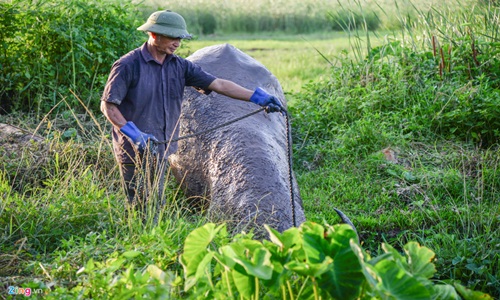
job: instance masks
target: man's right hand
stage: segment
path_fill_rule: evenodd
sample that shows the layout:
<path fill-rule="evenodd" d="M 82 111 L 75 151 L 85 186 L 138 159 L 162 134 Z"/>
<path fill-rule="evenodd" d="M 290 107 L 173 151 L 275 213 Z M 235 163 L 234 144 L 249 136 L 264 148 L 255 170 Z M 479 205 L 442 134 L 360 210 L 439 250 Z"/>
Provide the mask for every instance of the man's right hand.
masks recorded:
<path fill-rule="evenodd" d="M 158 141 L 154 135 L 145 133 L 140 131 L 134 123 L 130 121 L 128 121 L 125 125 L 120 128 L 120 132 L 121 132 L 125 135 L 137 146 L 139 151 L 142 152 L 147 148 L 148 142 L 149 141 Z"/>
<path fill-rule="evenodd" d="M 269 94 L 262 89 L 263 88 L 258 87 L 254 92 L 250 99 L 250 101 L 259 105 L 265 107 L 267 112 L 280 112 L 284 113 L 285 111 L 279 99 L 274 96 Z"/>

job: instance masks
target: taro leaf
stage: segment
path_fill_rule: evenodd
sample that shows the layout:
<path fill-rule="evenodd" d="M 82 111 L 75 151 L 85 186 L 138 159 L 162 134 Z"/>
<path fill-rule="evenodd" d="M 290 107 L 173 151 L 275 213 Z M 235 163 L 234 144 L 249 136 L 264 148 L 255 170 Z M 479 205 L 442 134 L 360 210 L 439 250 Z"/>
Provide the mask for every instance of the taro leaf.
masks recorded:
<path fill-rule="evenodd" d="M 226 268 L 233 269 L 236 263 L 233 258 L 236 257 L 236 253 L 231 245 L 227 245 L 219 248 L 219 251 L 221 255 L 217 255 L 218 260 L 224 265 L 228 267 Z"/>
<path fill-rule="evenodd" d="M 184 251 L 181 257 L 181 262 L 186 268 L 186 275 L 191 275 L 195 273 L 198 265 L 208 252 L 207 247 L 216 235 L 221 228 L 225 226 L 225 223 L 215 228 L 215 224 L 209 223 L 203 226 L 196 229 L 191 232 L 186 238 L 184 247 Z"/>
<path fill-rule="evenodd" d="M 318 224 L 311 222 L 307 222 L 302 224 L 301 228 L 302 232 L 303 244 L 303 249 L 305 253 L 306 257 L 306 263 L 313 264 L 322 263 L 327 255 L 332 257 L 328 251 L 328 243 L 324 236 L 325 235 L 325 231 L 324 227 Z"/>
<path fill-rule="evenodd" d="M 435 255 L 433 251 L 425 247 L 420 246 L 417 242 L 408 242 L 404 247 L 408 257 L 408 261 L 411 273 L 415 276 L 424 278 L 429 279 L 436 273 L 436 269 L 433 263 L 431 263 Z"/>
<path fill-rule="evenodd" d="M 225 246 L 220 249 L 222 254 L 225 256 L 224 261 L 228 262 L 230 261 L 234 262 L 230 270 L 235 286 L 243 298 L 247 299 L 253 297 L 256 288 L 255 285 L 255 280 L 261 279 L 266 280 L 271 280 L 273 273 L 273 265 L 270 260 L 271 254 L 267 249 L 263 247 L 261 243 L 251 240 L 243 240 L 238 243 L 234 243 L 228 246 Z M 252 257 L 249 259 L 247 258 L 247 254 Z"/>
<path fill-rule="evenodd" d="M 386 244 L 382 245 L 386 253 L 381 255 L 366 262 L 367 258 L 367 254 L 362 250 L 360 246 L 351 241 L 351 248 L 357 256 L 362 267 L 362 271 L 373 292 L 377 293 L 381 299 L 430 299 L 431 295 L 424 285 L 410 275 L 406 270 L 408 267 L 403 256 L 402 256 L 393 248 Z M 433 289 L 434 294 L 447 293 L 444 290 L 434 291 Z M 432 298 L 436 300 L 441 298 Z"/>
<path fill-rule="evenodd" d="M 369 260 L 368 263 L 372 265 L 372 266 L 374 265 L 380 261 L 386 259 L 391 259 L 393 258 L 393 254 L 391 253 L 384 253 L 374 258 Z"/>
<path fill-rule="evenodd" d="M 301 240 L 299 229 L 295 227 L 293 227 L 283 232 L 282 236 L 284 245 L 284 251 L 288 251 L 290 249 L 296 250 L 302 247 L 302 238 Z"/>
<path fill-rule="evenodd" d="M 408 273 L 395 262 L 390 260 L 383 260 L 375 265 L 375 269 L 382 280 L 381 285 L 378 286 L 379 292 L 386 296 L 393 297 L 396 299 L 404 300 L 409 299 L 413 300 L 420 299 L 430 299 L 430 294 L 426 287 Z"/>
<path fill-rule="evenodd" d="M 235 270 L 231 270 L 233 281 L 237 289 L 241 295 L 243 299 L 248 299 L 252 298 L 252 297 L 255 292 L 256 287 L 255 286 L 255 278 L 252 276 L 247 275 L 239 272 Z"/>
<path fill-rule="evenodd" d="M 433 292 L 432 299 L 441 299 L 458 300 L 462 299 L 460 297 L 453 286 L 446 284 L 440 285 L 442 284 L 438 284 L 433 286 Z"/>
<path fill-rule="evenodd" d="M 216 252 L 208 252 L 203 258 L 197 267 L 197 272 L 196 270 L 195 278 L 198 280 L 203 277 L 203 276 L 208 265 L 211 261 L 215 253 Z"/>
<path fill-rule="evenodd" d="M 350 245 L 351 241 L 355 241 L 357 238 L 355 233 L 349 225 L 338 225 L 331 228 L 332 230 L 327 231 L 327 237 L 331 238 L 330 243 L 330 254 L 334 255 L 332 267 L 318 280 L 322 288 L 330 293 L 331 296 L 336 299 L 356 299 L 361 291 L 362 284 L 365 280 L 360 262 Z"/>
<path fill-rule="evenodd" d="M 283 252 L 284 249 L 284 240 L 282 234 L 280 233 L 276 230 L 270 227 L 266 224 L 264 226 L 269 235 L 269 237 L 272 242 L 280 247 Z"/>
<path fill-rule="evenodd" d="M 370 286 L 371 286 L 374 290 L 381 280 L 382 280 L 375 269 L 371 263 L 367 263 L 366 260 L 369 259 L 369 255 L 363 251 L 363 249 L 355 242 L 351 241 L 350 244 L 351 248 L 358 259 L 361 266 L 361 270 L 365 278 Z"/>
<path fill-rule="evenodd" d="M 269 235 L 271 241 L 278 246 L 282 252 L 287 252 L 291 248 L 295 248 L 301 244 L 300 234 L 298 228 L 292 227 L 282 233 L 280 233 L 276 230 L 272 228 L 267 225 L 264 225 Z"/>
<path fill-rule="evenodd" d="M 382 248 L 386 253 L 379 256 L 370 261 L 371 264 L 374 265 L 380 261 L 385 259 L 392 260 L 401 268 L 402 268 L 411 274 L 411 270 L 406 257 L 404 256 L 394 248 L 390 245 L 386 243 L 382 243 Z"/>
<path fill-rule="evenodd" d="M 268 250 L 263 247 L 255 250 L 250 260 L 243 256 L 234 257 L 234 261 L 240 264 L 245 270 L 248 275 L 254 276 L 260 279 L 267 280 L 271 280 L 273 270 L 273 266 L 270 260 L 271 254 Z"/>
<path fill-rule="evenodd" d="M 333 264 L 333 269 L 331 269 L 323 275 L 320 282 L 320 286 L 324 289 L 329 292 L 332 297 L 336 299 L 357 299 L 361 291 L 362 284 L 365 280 L 361 267 L 357 258 L 350 248 L 348 248 L 341 251 L 335 256 Z"/>
<path fill-rule="evenodd" d="M 392 255 L 395 260 L 400 263 L 406 268 L 407 268 L 409 272 L 409 267 L 408 265 L 405 257 L 390 245 L 386 243 L 382 243 L 382 249 L 388 254 Z"/>
<path fill-rule="evenodd" d="M 207 257 L 208 252 L 207 247 L 216 235 L 218 231 L 222 229 L 226 224 L 223 224 L 215 228 L 215 224 L 209 223 L 192 231 L 187 237 L 185 241 L 184 250 L 183 254 L 180 257 L 180 261 L 183 266 L 185 273 L 184 275 L 186 279 L 185 288 L 187 290 L 194 285 L 199 278 L 195 277 L 204 273 L 199 270 L 201 262 L 208 264 L 209 261 Z"/>
<path fill-rule="evenodd" d="M 319 224 L 312 222 L 304 222 L 300 227 L 301 231 L 304 233 L 310 233 L 310 234 L 322 237 L 324 236 L 325 228 Z"/>
<path fill-rule="evenodd" d="M 357 235 L 355 231 L 349 225 L 345 224 L 338 224 L 340 225 L 331 226 L 327 228 L 326 234 L 326 238 L 329 240 L 328 251 L 327 255 L 334 257 L 337 251 L 339 251 L 344 248 L 349 248 L 351 238 L 352 239 L 357 240 Z"/>
<path fill-rule="evenodd" d="M 454 284 L 455 288 L 463 299 L 466 300 L 493 300 L 494 298 L 487 294 L 483 293 L 479 291 L 475 291 L 468 289 L 460 284 L 456 282 Z"/>
<path fill-rule="evenodd" d="M 333 261 L 331 257 L 327 257 L 320 263 L 303 262 L 297 261 L 292 261 L 286 264 L 285 267 L 286 268 L 299 274 L 299 275 L 312 277 L 317 278 L 326 272 L 331 268 L 331 264 Z"/>
<path fill-rule="evenodd" d="M 257 250 L 260 249 L 264 248 L 263 247 L 262 243 L 259 241 L 254 240 L 250 239 L 246 239 L 239 241 L 239 243 L 233 243 L 233 246 L 239 244 L 243 247 L 239 248 L 243 250 L 243 251 L 236 252 L 242 254 L 240 253 L 248 252 L 252 253 Z"/>
<path fill-rule="evenodd" d="M 325 250 L 327 250 L 327 247 L 323 246 L 327 242 L 321 237 L 307 232 L 303 234 L 303 249 L 305 253 L 306 257 L 306 262 L 309 263 L 314 264 L 323 262 L 327 254 Z"/>

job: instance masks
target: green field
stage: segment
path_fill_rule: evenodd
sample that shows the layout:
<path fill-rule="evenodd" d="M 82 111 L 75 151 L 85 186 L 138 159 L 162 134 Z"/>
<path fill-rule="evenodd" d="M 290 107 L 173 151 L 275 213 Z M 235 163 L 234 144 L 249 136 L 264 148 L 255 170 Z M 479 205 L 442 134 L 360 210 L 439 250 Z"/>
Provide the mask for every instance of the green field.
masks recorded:
<path fill-rule="evenodd" d="M 325 79 L 328 75 L 331 64 L 337 64 L 339 56 L 350 48 L 350 41 L 346 34 L 342 33 L 326 33 L 322 35 L 318 34 L 284 35 L 274 36 L 261 36 L 255 35 L 245 36 L 237 35 L 217 37 L 203 37 L 197 40 L 188 42 L 187 46 L 189 50 L 186 55 L 204 47 L 224 43 L 228 43 L 240 49 L 265 65 L 279 80 L 285 93 L 291 93 L 298 92 L 304 84 L 321 79 Z"/>

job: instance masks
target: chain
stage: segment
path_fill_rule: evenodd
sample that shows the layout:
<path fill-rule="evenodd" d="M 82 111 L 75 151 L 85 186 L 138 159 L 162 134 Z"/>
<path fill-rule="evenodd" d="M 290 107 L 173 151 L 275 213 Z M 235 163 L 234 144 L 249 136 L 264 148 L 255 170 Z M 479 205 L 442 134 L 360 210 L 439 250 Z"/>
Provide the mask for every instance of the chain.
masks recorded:
<path fill-rule="evenodd" d="M 287 138 L 287 145 L 288 167 L 288 171 L 289 180 L 290 194 L 292 213 L 293 227 L 297 227 L 296 219 L 295 204 L 294 194 L 293 187 L 293 181 L 292 168 L 293 164 L 292 157 L 292 138 L 290 120 L 289 115 L 287 111 L 285 111 L 286 122 Z"/>

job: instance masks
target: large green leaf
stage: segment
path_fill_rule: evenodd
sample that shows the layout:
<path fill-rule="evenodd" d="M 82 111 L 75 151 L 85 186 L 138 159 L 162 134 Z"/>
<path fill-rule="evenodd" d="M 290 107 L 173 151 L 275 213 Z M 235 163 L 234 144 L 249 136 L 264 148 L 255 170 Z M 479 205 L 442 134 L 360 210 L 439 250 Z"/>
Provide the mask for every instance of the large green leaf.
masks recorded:
<path fill-rule="evenodd" d="M 457 293 L 454 287 L 450 285 L 446 284 L 442 285 L 437 285 L 433 286 L 433 290 L 432 299 L 439 300 L 461 300 L 460 296 Z"/>
<path fill-rule="evenodd" d="M 310 233 L 317 236 L 321 236 L 323 237 L 325 232 L 325 228 L 321 225 L 317 223 L 309 221 L 305 221 L 307 222 L 302 223 L 299 229 L 302 233 Z"/>
<path fill-rule="evenodd" d="M 253 251 L 252 257 L 249 259 L 243 256 L 237 256 L 233 258 L 235 262 L 239 263 L 244 268 L 248 275 L 254 276 L 260 279 L 267 280 L 271 279 L 273 270 L 273 266 L 270 260 L 271 254 L 268 250 L 262 247 Z"/>
<path fill-rule="evenodd" d="M 214 257 L 215 252 L 208 252 L 203 258 L 200 262 L 198 266 L 195 274 L 195 278 L 198 280 L 204 276 L 207 269 L 208 264 L 212 261 L 213 255 Z"/>
<path fill-rule="evenodd" d="M 370 286 L 375 289 L 382 280 L 375 269 L 371 263 L 365 262 L 370 259 L 369 255 L 355 242 L 351 241 L 350 245 L 360 264 L 362 273 Z"/>
<path fill-rule="evenodd" d="M 307 232 L 303 234 L 303 249 L 305 253 L 306 257 L 306 261 L 313 264 L 317 263 L 321 263 L 325 258 L 327 254 L 325 250 L 327 250 L 326 243 L 323 238 L 316 235 L 312 233 Z"/>
<path fill-rule="evenodd" d="M 396 263 L 424 285 L 428 287 L 432 286 L 432 282 L 430 280 L 437 270 L 432 262 L 435 255 L 433 251 L 425 247 L 420 246 L 417 242 L 410 242 L 404 246 L 406 256 L 401 255 L 398 251 L 388 244 L 384 243 L 382 247 L 386 253 L 392 256 L 392 258 Z M 384 259 L 391 259 L 387 258 L 384 254 Z"/>
<path fill-rule="evenodd" d="M 284 249 L 284 247 L 285 243 L 282 234 L 280 233 L 276 230 L 270 227 L 266 224 L 265 223 L 264 227 L 268 233 L 269 234 L 269 238 L 271 241 L 272 242 L 280 247 L 282 252 Z"/>
<path fill-rule="evenodd" d="M 211 223 L 207 223 L 207 224 L 192 231 L 187 237 L 185 241 L 184 250 L 181 259 L 181 263 L 186 267 L 187 275 L 195 274 L 199 263 L 205 256 L 207 252 L 207 247 L 216 235 L 219 230 L 225 226 L 225 223 L 215 228 L 215 224 Z"/>
<path fill-rule="evenodd" d="M 290 262 L 285 265 L 285 269 L 286 268 L 299 274 L 299 275 L 312 277 L 316 278 L 320 276 L 329 270 L 333 261 L 330 257 L 326 257 L 323 261 L 319 263 L 303 262 L 295 260 Z"/>
<path fill-rule="evenodd" d="M 463 299 L 466 300 L 493 300 L 493 299 L 490 295 L 483 293 L 479 291 L 475 291 L 468 289 L 460 284 L 456 282 L 457 283 L 454 283 L 455 288 Z"/>
<path fill-rule="evenodd" d="M 302 245 L 299 229 L 295 227 L 292 227 L 281 233 L 267 225 L 264 225 L 269 235 L 270 241 L 279 247 L 281 251 L 285 253 L 292 249 L 296 249 Z"/>
<path fill-rule="evenodd" d="M 232 246 L 231 245 L 227 245 L 219 248 L 219 251 L 220 255 L 217 255 L 217 257 L 220 263 L 221 263 L 226 267 L 230 269 L 234 268 L 234 267 L 236 263 L 233 258 L 237 256 Z"/>
<path fill-rule="evenodd" d="M 321 287 L 329 293 L 334 299 L 354 299 L 358 297 L 361 291 L 362 283 L 366 280 L 362 270 L 361 265 L 357 256 L 353 251 L 350 244 L 357 240 L 355 232 L 347 225 L 338 225 L 328 229 L 326 238 L 330 239 L 329 255 L 333 255 L 333 263 L 331 268 L 323 275 L 319 281 Z"/>
<path fill-rule="evenodd" d="M 362 283 L 366 280 L 361 269 L 361 267 L 357 258 L 351 249 L 345 249 L 339 252 L 334 259 L 333 264 L 333 268 L 324 274 L 320 281 L 320 286 L 336 299 L 356 299 L 359 295 L 361 291 Z"/>
<path fill-rule="evenodd" d="M 415 276 L 423 277 L 429 279 L 436 273 L 436 269 L 433 263 L 431 262 L 435 256 L 435 253 L 431 250 L 425 247 L 420 246 L 417 242 L 408 242 L 404 247 L 408 257 L 408 264 L 410 268 L 410 272 Z"/>
<path fill-rule="evenodd" d="M 238 291 L 244 299 L 251 299 L 255 293 L 256 288 L 255 283 L 255 278 L 246 274 L 244 274 L 235 270 L 231 270 L 233 281 Z"/>
<path fill-rule="evenodd" d="M 185 289 L 187 290 L 196 284 L 197 280 L 199 280 L 204 273 L 202 268 L 206 267 L 214 255 L 208 255 L 207 247 L 219 231 L 226 225 L 224 224 L 217 227 L 213 223 L 209 223 L 196 229 L 187 236 L 184 247 L 184 252 L 180 257 L 180 261 L 184 269 L 184 275 L 186 280 L 185 285 Z"/>
<path fill-rule="evenodd" d="M 283 232 L 282 236 L 284 247 L 284 251 L 295 250 L 296 250 L 302 247 L 302 240 L 300 236 L 300 232 L 298 228 L 294 227 L 292 227 Z"/>
<path fill-rule="evenodd" d="M 334 257 L 328 251 L 329 248 L 327 240 L 325 240 L 325 231 L 324 227 L 316 223 L 310 222 L 304 222 L 300 228 L 302 232 L 303 246 L 303 250 L 305 253 L 306 258 L 306 262 L 310 264 L 322 263 L 327 256 Z"/>
<path fill-rule="evenodd" d="M 327 226 L 325 234 L 325 239 L 329 240 L 328 251 L 328 255 L 333 257 L 336 252 L 345 247 L 349 247 L 351 239 L 357 240 L 357 234 L 349 225 L 345 224 L 340 224 L 332 226 Z"/>
<path fill-rule="evenodd" d="M 385 299 L 391 299 L 393 298 L 401 300 L 419 300 L 430 299 L 430 294 L 426 287 L 416 279 L 410 275 L 394 261 L 390 260 L 382 260 L 374 266 L 382 281 L 377 287 L 381 295 Z"/>
<path fill-rule="evenodd" d="M 386 243 L 382 243 L 382 248 L 386 254 L 390 254 L 395 261 L 403 267 L 409 271 L 410 271 L 410 269 L 408 265 L 407 259 L 400 253 L 394 248 L 390 245 Z"/>

